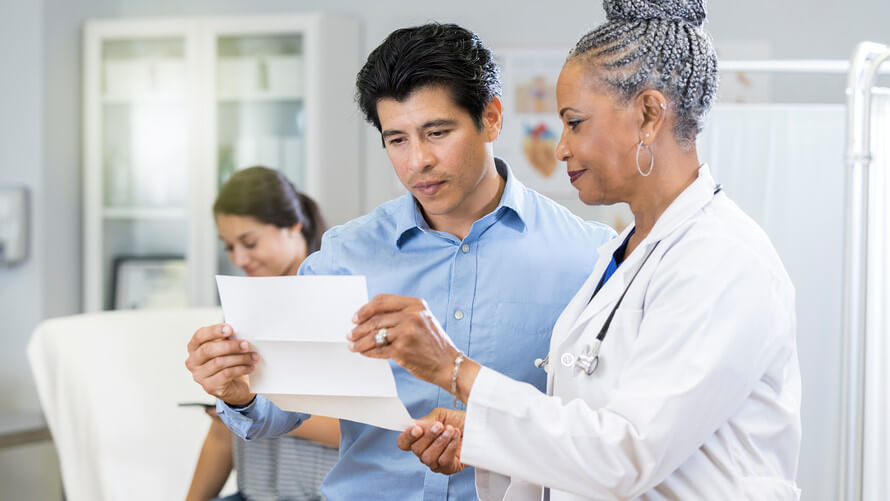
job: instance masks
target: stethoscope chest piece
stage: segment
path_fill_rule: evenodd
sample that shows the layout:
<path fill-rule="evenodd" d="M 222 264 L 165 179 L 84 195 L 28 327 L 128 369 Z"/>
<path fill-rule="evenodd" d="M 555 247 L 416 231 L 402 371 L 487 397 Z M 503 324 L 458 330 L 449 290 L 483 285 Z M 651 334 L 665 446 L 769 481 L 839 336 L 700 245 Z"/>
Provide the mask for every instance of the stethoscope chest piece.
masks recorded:
<path fill-rule="evenodd" d="M 563 366 L 567 368 L 577 368 L 588 375 L 592 375 L 596 370 L 599 364 L 599 353 L 601 342 L 599 339 L 595 339 L 591 345 L 586 345 L 581 354 L 577 356 L 570 352 L 564 352 L 560 359 Z"/>
<path fill-rule="evenodd" d="M 578 357 L 578 359 L 576 362 L 576 366 L 589 376 L 593 374 L 596 370 L 599 364 L 599 355 L 583 355 Z"/>

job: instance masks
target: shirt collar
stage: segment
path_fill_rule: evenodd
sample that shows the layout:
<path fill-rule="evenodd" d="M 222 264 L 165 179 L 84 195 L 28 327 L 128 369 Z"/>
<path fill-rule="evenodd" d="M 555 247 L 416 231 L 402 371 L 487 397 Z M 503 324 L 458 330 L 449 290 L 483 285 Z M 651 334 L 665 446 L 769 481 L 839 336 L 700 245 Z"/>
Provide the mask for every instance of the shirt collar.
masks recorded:
<path fill-rule="evenodd" d="M 505 212 L 511 212 L 516 218 L 508 218 L 505 222 L 520 231 L 524 231 L 526 226 L 525 220 L 527 212 L 524 206 L 526 188 L 513 174 L 508 164 L 502 159 L 495 157 L 495 166 L 499 175 L 506 180 L 505 188 L 498 206 L 488 216 L 493 215 L 497 216 Z M 395 215 L 396 228 L 395 235 L 395 243 L 398 248 L 412 235 L 417 231 L 430 231 L 430 227 L 424 218 L 416 200 L 412 195 L 408 194 L 402 197 L 402 202 Z"/>

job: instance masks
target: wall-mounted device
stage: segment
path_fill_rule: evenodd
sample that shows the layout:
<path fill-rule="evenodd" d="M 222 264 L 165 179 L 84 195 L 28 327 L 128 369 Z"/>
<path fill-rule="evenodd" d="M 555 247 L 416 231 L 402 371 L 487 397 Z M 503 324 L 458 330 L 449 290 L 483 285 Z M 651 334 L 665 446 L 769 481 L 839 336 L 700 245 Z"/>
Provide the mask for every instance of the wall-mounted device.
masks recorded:
<path fill-rule="evenodd" d="M 24 261 L 27 256 L 28 226 L 28 189 L 23 187 L 0 186 L 0 266 L 10 266 Z"/>

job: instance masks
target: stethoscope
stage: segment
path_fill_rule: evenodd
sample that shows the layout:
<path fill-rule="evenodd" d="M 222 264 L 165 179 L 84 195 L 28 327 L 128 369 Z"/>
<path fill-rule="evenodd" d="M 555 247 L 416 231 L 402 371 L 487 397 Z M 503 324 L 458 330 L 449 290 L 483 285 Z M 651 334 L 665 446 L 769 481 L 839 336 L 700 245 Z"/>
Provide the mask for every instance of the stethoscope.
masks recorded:
<path fill-rule="evenodd" d="M 566 352 L 560 357 L 560 361 L 563 367 L 580 369 L 580 372 L 590 376 L 595 372 L 599 365 L 600 358 L 599 355 L 600 348 L 615 314 L 625 296 L 635 279 L 655 250 L 661 241 L 659 239 L 646 255 L 641 264 L 629 281 L 623 292 L 614 306 L 593 342 L 585 345 L 580 354 L 576 355 L 570 352 Z M 536 367 L 547 369 L 549 362 L 549 354 L 543 359 L 537 358 L 534 363 Z M 722 185 L 718 184 L 714 190 L 714 196 L 722 190 Z"/>

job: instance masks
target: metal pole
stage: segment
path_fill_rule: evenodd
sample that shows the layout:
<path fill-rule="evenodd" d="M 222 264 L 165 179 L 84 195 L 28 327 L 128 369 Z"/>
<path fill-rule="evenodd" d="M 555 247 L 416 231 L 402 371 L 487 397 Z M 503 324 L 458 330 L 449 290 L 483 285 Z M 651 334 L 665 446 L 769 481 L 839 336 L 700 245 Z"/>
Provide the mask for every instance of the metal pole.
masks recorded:
<path fill-rule="evenodd" d="M 805 73 L 828 74 L 849 74 L 851 66 L 850 60 L 820 60 L 805 59 L 801 60 L 720 60 L 719 68 L 720 72 L 752 72 L 775 73 Z M 879 70 L 879 74 L 890 74 L 890 64 Z"/>
<path fill-rule="evenodd" d="M 855 50 L 848 75 L 847 96 L 847 129 L 846 218 L 844 248 L 844 284 L 842 337 L 843 347 L 841 444 L 839 499 L 843 501 L 862 501 L 863 473 L 864 390 L 865 378 L 864 352 L 866 340 L 867 313 L 868 201 L 868 171 L 871 161 L 870 151 L 871 87 L 882 62 L 890 56 L 886 46 L 863 41 Z"/>

